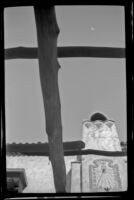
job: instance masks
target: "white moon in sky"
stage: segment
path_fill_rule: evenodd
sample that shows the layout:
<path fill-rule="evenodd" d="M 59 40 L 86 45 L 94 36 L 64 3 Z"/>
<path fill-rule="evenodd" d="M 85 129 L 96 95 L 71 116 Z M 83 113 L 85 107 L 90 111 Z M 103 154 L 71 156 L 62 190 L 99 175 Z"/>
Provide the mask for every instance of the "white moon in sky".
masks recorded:
<path fill-rule="evenodd" d="M 90 28 L 92 32 L 93 31 L 96 29 L 93 27 Z"/>

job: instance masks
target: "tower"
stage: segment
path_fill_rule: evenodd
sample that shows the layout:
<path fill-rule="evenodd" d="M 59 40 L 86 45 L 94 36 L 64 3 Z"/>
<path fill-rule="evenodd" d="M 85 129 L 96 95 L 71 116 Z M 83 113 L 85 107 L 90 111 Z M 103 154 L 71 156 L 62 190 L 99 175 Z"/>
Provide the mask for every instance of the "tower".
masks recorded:
<path fill-rule="evenodd" d="M 117 130 L 116 127 L 115 122 L 111 120 L 108 120 L 106 116 L 104 114 L 100 113 L 95 113 L 88 119 L 83 121 L 82 128 L 82 141 L 85 142 L 85 149 L 91 149 L 107 151 L 122 151 L 121 148 Z"/>

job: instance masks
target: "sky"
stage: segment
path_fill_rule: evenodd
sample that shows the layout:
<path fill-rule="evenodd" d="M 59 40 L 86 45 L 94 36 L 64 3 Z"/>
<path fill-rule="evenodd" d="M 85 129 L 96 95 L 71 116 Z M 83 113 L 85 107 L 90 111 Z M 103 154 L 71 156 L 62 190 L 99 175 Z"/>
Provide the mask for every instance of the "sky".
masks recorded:
<path fill-rule="evenodd" d="M 61 104 L 61 109 L 63 133 L 63 141 L 73 141 L 82 139 L 82 121 L 87 118 L 93 113 L 98 111 L 104 113 L 110 119 L 114 120 L 116 124 L 120 141 L 127 141 L 126 126 L 126 80 L 125 59 L 111 58 L 59 58 L 58 60 L 61 66 L 59 73 L 59 85 Z M 15 142 L 17 143 L 48 142 L 45 127 L 45 118 L 39 74 L 38 59 L 16 59 L 5 61 L 5 92 L 6 98 L 5 102 L 6 108 L 6 142 L 9 143 Z M 124 8 L 120 6 L 55 6 L 58 25 L 60 29 L 60 33 L 58 37 L 58 46 L 91 46 L 120 47 L 125 48 L 125 33 Z M 33 7 L 11 7 L 4 10 L 4 35 L 5 48 L 18 47 L 16 46 L 37 47 L 36 28 Z"/>

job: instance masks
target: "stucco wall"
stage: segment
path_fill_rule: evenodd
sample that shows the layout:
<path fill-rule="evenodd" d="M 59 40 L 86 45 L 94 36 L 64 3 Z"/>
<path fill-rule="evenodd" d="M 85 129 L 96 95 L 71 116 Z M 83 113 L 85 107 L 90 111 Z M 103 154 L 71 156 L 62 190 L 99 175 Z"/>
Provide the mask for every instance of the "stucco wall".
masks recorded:
<path fill-rule="evenodd" d="M 19 156 L 15 155 L 17 156 L 7 156 L 6 158 L 7 164 L 7 168 L 24 168 L 25 170 L 28 183 L 28 185 L 24 190 L 23 192 L 26 193 L 43 193 L 48 192 L 46 193 L 51 193 L 55 192 L 54 184 L 53 180 L 53 176 L 51 163 L 48 158 L 49 157 L 41 156 Z M 68 174 L 71 168 L 71 163 L 72 161 L 76 161 L 76 156 L 66 156 L 65 159 L 66 169 L 66 173 Z"/>

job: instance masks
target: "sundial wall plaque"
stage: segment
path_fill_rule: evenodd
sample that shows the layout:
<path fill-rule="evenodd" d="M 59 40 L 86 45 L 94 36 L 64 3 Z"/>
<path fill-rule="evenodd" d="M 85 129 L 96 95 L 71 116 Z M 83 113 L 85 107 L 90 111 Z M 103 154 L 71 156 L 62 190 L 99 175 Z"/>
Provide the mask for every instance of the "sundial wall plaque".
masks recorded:
<path fill-rule="evenodd" d="M 117 191 L 121 191 L 122 189 L 120 176 L 119 169 L 117 164 L 113 164 L 113 160 L 109 159 L 97 159 L 93 161 L 93 164 L 90 164 L 89 167 L 89 191 L 94 192 L 106 192 Z"/>

